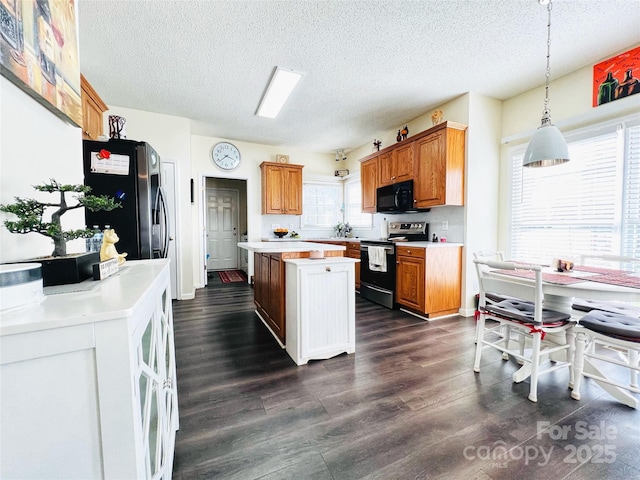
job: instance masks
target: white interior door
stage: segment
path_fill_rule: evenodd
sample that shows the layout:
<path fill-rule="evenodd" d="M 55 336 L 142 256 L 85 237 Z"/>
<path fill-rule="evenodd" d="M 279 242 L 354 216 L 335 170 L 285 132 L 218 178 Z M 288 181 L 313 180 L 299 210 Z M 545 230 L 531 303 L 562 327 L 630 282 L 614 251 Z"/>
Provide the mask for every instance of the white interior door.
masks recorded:
<path fill-rule="evenodd" d="M 162 167 L 162 185 L 165 191 L 167 199 L 167 205 L 169 221 L 169 245 L 167 257 L 170 259 L 170 269 L 171 295 L 173 299 L 179 298 L 178 291 L 178 260 L 176 240 L 177 212 L 178 212 L 176 200 L 177 181 L 176 174 L 175 163 L 163 161 L 161 165 Z"/>
<path fill-rule="evenodd" d="M 207 224 L 206 228 L 207 234 L 207 270 L 221 270 L 238 268 L 238 215 L 239 191 L 235 189 L 215 188 L 207 188 L 206 216 Z"/>

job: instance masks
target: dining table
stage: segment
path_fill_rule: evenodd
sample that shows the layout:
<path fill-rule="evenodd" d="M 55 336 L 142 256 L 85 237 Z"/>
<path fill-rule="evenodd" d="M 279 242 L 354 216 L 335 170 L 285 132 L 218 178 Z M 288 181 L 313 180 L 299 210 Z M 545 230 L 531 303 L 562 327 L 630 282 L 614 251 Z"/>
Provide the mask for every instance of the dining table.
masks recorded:
<path fill-rule="evenodd" d="M 543 265 L 542 276 L 542 290 L 544 299 L 543 303 L 545 308 L 551 309 L 571 314 L 573 302 L 576 298 L 599 301 L 611 301 L 640 304 L 640 275 L 628 271 L 596 267 L 576 266 L 572 270 L 560 272 L 553 268 Z M 492 269 L 487 272 L 487 276 L 503 280 L 508 280 L 507 293 L 516 296 L 523 296 L 525 287 L 530 288 L 535 282 L 533 271 Z"/>
<path fill-rule="evenodd" d="M 587 266 L 575 266 L 570 270 L 564 272 L 548 266 L 543 266 L 542 279 L 543 307 L 570 314 L 579 327 L 579 317 L 587 312 L 578 312 L 571 308 L 576 298 L 582 299 L 607 302 L 616 301 L 640 306 L 640 274 L 629 271 Z M 525 297 L 535 283 L 535 271 L 490 269 L 484 275 L 501 281 L 502 293 L 518 297 Z M 617 387 L 593 379 L 599 386 L 623 403 L 628 405 L 635 400 L 629 393 Z M 514 381 L 521 382 L 531 375 L 531 364 L 525 363 L 513 376 Z M 585 357 L 583 371 L 594 375 L 603 376 L 602 372 L 589 359 Z M 573 332 L 565 338 L 548 336 L 549 340 L 555 343 L 568 342 L 575 342 L 575 336 Z M 575 351 L 575 344 L 569 351 L 571 356 Z M 573 399 L 580 396 L 572 394 Z"/>

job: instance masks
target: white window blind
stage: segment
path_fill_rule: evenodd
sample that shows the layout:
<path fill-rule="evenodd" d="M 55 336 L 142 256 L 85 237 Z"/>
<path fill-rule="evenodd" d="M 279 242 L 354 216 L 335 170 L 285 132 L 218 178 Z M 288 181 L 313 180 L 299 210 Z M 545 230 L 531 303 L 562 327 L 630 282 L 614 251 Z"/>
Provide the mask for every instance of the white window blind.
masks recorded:
<path fill-rule="evenodd" d="M 636 125 L 628 129 L 626 141 L 626 161 L 624 177 L 624 199 L 622 213 L 622 251 L 624 255 L 640 258 L 640 125 Z"/>
<path fill-rule="evenodd" d="M 637 118 L 630 123 L 604 124 L 566 134 L 571 162 L 547 168 L 522 168 L 522 159 L 526 145 L 511 149 L 512 175 L 510 241 L 511 257 L 538 263 L 549 263 L 553 257 L 576 258 L 583 253 L 604 253 L 640 256 L 640 235 L 640 135 Z"/>
<path fill-rule="evenodd" d="M 345 222 L 349 224 L 351 227 L 364 228 L 372 228 L 372 214 L 362 212 L 362 205 L 361 184 L 360 180 L 351 180 L 344 183 L 346 209 L 345 216 Z"/>
<path fill-rule="evenodd" d="M 330 227 L 334 227 L 340 222 L 342 222 L 343 213 L 342 201 L 343 187 L 341 183 L 327 183 L 305 182 L 303 185 L 303 211 L 302 226 L 307 228 Z"/>

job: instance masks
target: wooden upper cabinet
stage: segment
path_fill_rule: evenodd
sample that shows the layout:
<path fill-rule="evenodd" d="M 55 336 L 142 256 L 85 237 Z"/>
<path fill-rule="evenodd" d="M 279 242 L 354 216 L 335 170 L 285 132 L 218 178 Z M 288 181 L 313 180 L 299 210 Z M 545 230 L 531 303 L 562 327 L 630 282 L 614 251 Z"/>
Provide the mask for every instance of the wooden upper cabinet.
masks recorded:
<path fill-rule="evenodd" d="M 427 208 L 443 205 L 464 205 L 464 195 L 465 131 L 467 126 L 452 122 L 443 122 L 402 142 L 388 147 L 379 152 L 375 152 L 361 160 L 362 212 L 369 213 L 376 213 L 376 189 L 381 186 L 414 179 L 414 204 L 416 208 Z"/>
<path fill-rule="evenodd" d="M 361 163 L 361 180 L 362 202 L 362 212 L 367 213 L 376 213 L 376 190 L 379 185 L 379 162 L 377 157 Z"/>
<path fill-rule="evenodd" d="M 414 186 L 414 202 L 417 208 L 426 208 L 443 205 L 464 205 L 464 199 L 465 126 L 445 122 L 442 127 L 415 141 L 416 152 Z"/>
<path fill-rule="evenodd" d="M 412 142 L 395 148 L 392 150 L 382 154 L 378 157 L 379 161 L 379 186 L 388 185 L 412 179 L 414 174 L 414 144 Z"/>
<path fill-rule="evenodd" d="M 378 186 L 388 185 L 395 183 L 395 171 L 393 163 L 393 153 L 392 151 L 379 155 L 378 159 L 379 179 Z"/>
<path fill-rule="evenodd" d="M 263 162 L 260 166 L 262 173 L 262 214 L 281 214 L 302 215 L 302 165 L 279 164 L 270 162 Z"/>
<path fill-rule="evenodd" d="M 414 142 L 413 142 L 394 149 L 392 152 L 394 169 L 394 183 L 405 181 L 414 178 Z"/>
<path fill-rule="evenodd" d="M 82 129 L 83 135 L 83 139 L 97 140 L 99 136 L 103 135 L 103 113 L 108 110 L 107 106 L 86 79 L 81 73 L 81 100 L 83 116 L 83 124 Z"/>

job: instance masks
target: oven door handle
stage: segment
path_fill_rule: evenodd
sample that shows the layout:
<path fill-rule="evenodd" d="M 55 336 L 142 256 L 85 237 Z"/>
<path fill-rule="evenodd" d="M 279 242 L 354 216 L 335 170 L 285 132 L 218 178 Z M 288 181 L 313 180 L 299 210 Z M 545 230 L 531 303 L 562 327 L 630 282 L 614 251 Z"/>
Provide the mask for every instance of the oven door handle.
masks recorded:
<path fill-rule="evenodd" d="M 383 289 L 372 285 L 365 282 L 363 282 L 366 286 L 367 288 L 383 293 L 389 293 L 390 291 L 391 290 L 385 289 Z"/>
<path fill-rule="evenodd" d="M 389 254 L 394 254 L 394 247 L 390 246 L 392 247 L 385 246 L 384 248 L 388 255 Z M 368 252 L 368 245 L 361 245 L 361 252 Z"/>

